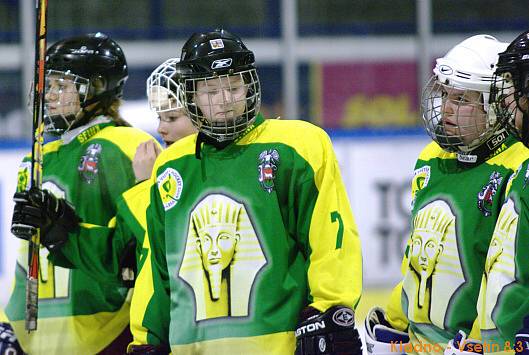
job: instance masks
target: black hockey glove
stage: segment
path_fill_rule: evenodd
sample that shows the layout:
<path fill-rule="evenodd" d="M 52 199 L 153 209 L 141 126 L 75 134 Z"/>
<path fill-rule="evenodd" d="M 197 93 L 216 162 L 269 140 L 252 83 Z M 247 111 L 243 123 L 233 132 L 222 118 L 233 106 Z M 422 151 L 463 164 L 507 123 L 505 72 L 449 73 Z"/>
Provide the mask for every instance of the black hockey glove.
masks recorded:
<path fill-rule="evenodd" d="M 170 353 L 170 350 L 168 346 L 164 345 L 135 345 L 131 346 L 130 351 L 126 354 L 139 355 L 166 355 Z"/>
<path fill-rule="evenodd" d="M 0 323 L 0 355 L 20 355 L 24 354 L 13 331 L 11 327 L 8 323 Z"/>
<path fill-rule="evenodd" d="M 354 326 L 354 312 L 349 308 L 341 306 L 334 306 L 325 312 L 321 313 L 312 307 L 308 307 L 301 313 L 300 320 L 295 332 L 296 338 L 296 348 L 295 355 L 322 355 L 326 354 L 341 355 L 362 355 L 362 343 L 358 332 Z"/>
<path fill-rule="evenodd" d="M 41 229 L 41 243 L 51 250 L 60 246 L 65 243 L 68 237 L 68 233 L 77 229 L 80 220 L 72 206 L 69 205 L 66 200 L 54 196 L 46 190 L 41 190 L 36 188 L 32 188 L 28 191 L 17 192 L 14 196 L 15 206 L 12 220 L 11 231 L 15 236 L 22 239 L 29 240 L 35 232 L 36 227 Z"/>

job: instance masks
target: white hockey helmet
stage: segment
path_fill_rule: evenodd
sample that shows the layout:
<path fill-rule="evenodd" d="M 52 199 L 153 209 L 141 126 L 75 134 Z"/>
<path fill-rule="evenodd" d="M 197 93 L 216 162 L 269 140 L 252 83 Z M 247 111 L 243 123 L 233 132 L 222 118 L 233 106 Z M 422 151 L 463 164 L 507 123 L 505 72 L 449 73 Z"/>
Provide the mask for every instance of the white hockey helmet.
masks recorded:
<path fill-rule="evenodd" d="M 146 84 L 146 92 L 150 109 L 155 113 L 166 112 L 184 108 L 181 99 L 182 92 L 181 85 L 176 77 L 178 73 L 176 65 L 181 60 L 178 58 L 170 58 L 158 66 L 151 74 L 148 78 Z"/>
<path fill-rule="evenodd" d="M 436 67 L 432 70 L 434 74 L 423 91 L 421 103 L 422 118 L 428 133 L 445 150 L 453 152 L 469 152 L 481 145 L 497 131 L 500 126 L 493 110 L 489 110 L 489 98 L 492 79 L 499 53 L 505 50 L 508 44 L 500 42 L 494 37 L 489 35 L 475 35 L 454 46 L 444 57 L 436 59 Z M 457 108 L 454 116 L 451 120 L 451 126 L 448 130 L 442 119 L 446 106 L 449 102 Z M 465 105 L 474 107 L 482 112 L 481 116 L 474 114 L 475 120 L 469 120 L 470 116 L 461 109 Z M 472 91 L 480 93 L 479 99 L 470 99 Z M 451 97 L 450 92 L 456 92 L 461 99 L 455 100 Z"/>

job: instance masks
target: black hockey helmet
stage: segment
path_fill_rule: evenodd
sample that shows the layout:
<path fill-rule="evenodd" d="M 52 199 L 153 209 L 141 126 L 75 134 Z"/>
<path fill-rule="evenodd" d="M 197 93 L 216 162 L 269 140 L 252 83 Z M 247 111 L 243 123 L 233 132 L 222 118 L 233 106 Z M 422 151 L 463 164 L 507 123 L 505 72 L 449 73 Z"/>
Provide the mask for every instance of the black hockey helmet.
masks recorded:
<path fill-rule="evenodd" d="M 223 29 L 217 29 L 213 31 L 194 34 L 187 40 L 182 49 L 180 66 L 181 70 L 180 79 L 184 88 L 184 96 L 183 101 L 189 116 L 199 131 L 219 142 L 233 140 L 243 133 L 254 120 L 260 108 L 261 94 L 259 79 L 254 65 L 255 59 L 253 52 L 249 50 L 239 37 Z M 243 113 L 237 112 L 237 117 L 229 118 L 222 122 L 215 121 L 198 107 L 196 102 L 197 86 L 201 83 L 205 85 L 213 79 L 217 79 L 221 84 L 223 78 L 227 79 L 236 76 L 240 77 L 246 92 Z M 233 104 L 236 99 L 228 93 L 224 99 L 223 105 Z M 232 88 L 224 87 L 227 91 Z"/>
<path fill-rule="evenodd" d="M 512 41 L 504 52 L 500 53 L 491 90 L 491 102 L 493 102 L 497 116 L 502 120 L 505 126 L 527 146 L 529 146 L 529 31 L 525 31 Z M 517 115 L 522 117 L 522 128 L 516 128 L 515 119 Z"/>
<path fill-rule="evenodd" d="M 204 33 L 195 33 L 187 40 L 182 49 L 181 58 L 181 63 L 189 65 L 193 76 L 198 77 L 203 77 L 227 74 L 238 72 L 251 69 L 255 69 L 254 64 L 255 60 L 253 52 L 247 49 L 247 48 L 240 38 L 223 29 L 216 29 L 215 31 Z"/>
<path fill-rule="evenodd" d="M 505 51 L 499 54 L 499 59 L 497 65 L 496 74 L 500 74 L 509 72 L 513 79 L 516 91 L 521 95 L 529 97 L 529 30 L 520 35 L 509 45 Z"/>
<path fill-rule="evenodd" d="M 128 77 L 128 68 L 125 56 L 121 47 L 113 40 L 105 34 L 98 32 L 65 39 L 56 42 L 47 50 L 46 63 L 47 76 L 72 81 L 76 84 L 80 98 L 80 107 L 83 112 L 83 122 L 95 114 L 100 112 L 104 113 L 109 106 L 117 99 L 122 97 L 124 85 Z M 72 127 L 79 116 L 75 111 L 70 117 L 58 117 L 46 109 L 45 118 L 46 130 L 59 134 L 63 133 Z M 85 108 L 95 103 L 99 103 L 89 110 Z"/>

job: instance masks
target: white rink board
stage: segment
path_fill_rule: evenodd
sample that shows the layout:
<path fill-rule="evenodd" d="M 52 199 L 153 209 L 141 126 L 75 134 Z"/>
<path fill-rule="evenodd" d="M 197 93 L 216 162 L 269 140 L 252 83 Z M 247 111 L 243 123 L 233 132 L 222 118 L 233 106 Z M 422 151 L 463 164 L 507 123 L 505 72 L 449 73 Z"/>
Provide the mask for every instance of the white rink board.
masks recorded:
<path fill-rule="evenodd" d="M 391 286 L 400 280 L 400 266 L 405 244 L 409 234 L 409 221 L 411 198 L 411 181 L 416 160 L 421 150 L 428 142 L 427 138 L 413 137 L 361 139 L 353 141 L 349 138 L 335 139 L 333 142 L 362 243 L 364 286 Z"/>
<path fill-rule="evenodd" d="M 362 243 L 363 254 L 364 286 L 393 285 L 399 278 L 401 257 L 403 252 L 403 245 L 408 235 L 409 224 L 410 184 L 415 161 L 420 151 L 428 142 L 427 137 L 404 137 L 356 138 L 350 137 L 333 139 L 333 141 L 343 177 L 358 227 Z M 1 220 L 0 225 L 0 307 L 4 306 L 8 299 L 11 288 L 17 250 L 17 241 L 9 232 L 13 205 L 12 196 L 16 187 L 16 171 L 20 161 L 26 152 L 24 150 L 0 149 L 0 159 L 2 166 L 0 173 Z"/>

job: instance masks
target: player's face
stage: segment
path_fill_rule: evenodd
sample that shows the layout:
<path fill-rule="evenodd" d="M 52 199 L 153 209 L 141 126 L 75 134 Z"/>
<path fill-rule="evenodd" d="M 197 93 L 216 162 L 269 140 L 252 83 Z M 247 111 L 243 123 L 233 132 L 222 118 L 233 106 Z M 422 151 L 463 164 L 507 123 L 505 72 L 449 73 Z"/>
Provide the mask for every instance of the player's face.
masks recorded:
<path fill-rule="evenodd" d="M 219 227 L 209 229 L 207 233 L 200 237 L 202 259 L 204 267 L 208 272 L 214 265 L 218 269 L 223 270 L 230 264 L 233 258 L 237 241 L 237 238 L 232 228 L 227 228 Z"/>
<path fill-rule="evenodd" d="M 486 121 L 487 117 L 483 107 L 481 92 L 460 89 L 443 86 L 442 121 L 446 135 L 457 137 L 462 140 L 464 144 L 468 145 L 476 139 L 484 132 L 487 127 Z"/>
<path fill-rule="evenodd" d="M 80 110 L 80 104 L 79 95 L 75 83 L 71 80 L 67 78 L 52 75 L 47 78 L 46 83 L 47 83 L 45 99 L 47 106 L 48 114 L 53 115 L 76 115 Z"/>
<path fill-rule="evenodd" d="M 195 97 L 195 101 L 198 106 L 206 118 L 213 123 L 217 122 L 222 123 L 232 120 L 240 116 L 245 112 L 247 88 L 241 75 L 236 74 L 197 82 L 197 91 Z"/>
<path fill-rule="evenodd" d="M 188 117 L 184 109 L 175 109 L 177 110 L 166 111 L 158 113 L 159 117 L 159 122 L 157 130 L 166 146 L 169 146 L 180 139 L 196 132 L 196 129 Z"/>
<path fill-rule="evenodd" d="M 529 105 L 527 98 L 524 96 L 519 98 L 517 103 L 515 97 L 514 90 L 512 87 L 510 91 L 504 98 L 502 103 L 507 109 L 510 113 L 511 111 L 514 116 L 514 120 L 515 126 L 517 131 L 521 133 L 523 129 L 523 114 L 522 109 L 526 112 L 528 111 Z"/>
<path fill-rule="evenodd" d="M 512 76 L 510 72 L 502 73 L 502 77 L 496 77 L 494 82 L 495 88 L 495 93 L 492 97 L 495 105 L 495 109 L 500 112 L 498 115 L 504 122 L 508 124 L 509 128 L 515 128 L 520 139 L 523 135 L 523 119 L 524 113 L 529 114 L 529 103 L 528 98 L 524 95 L 517 95 Z"/>

